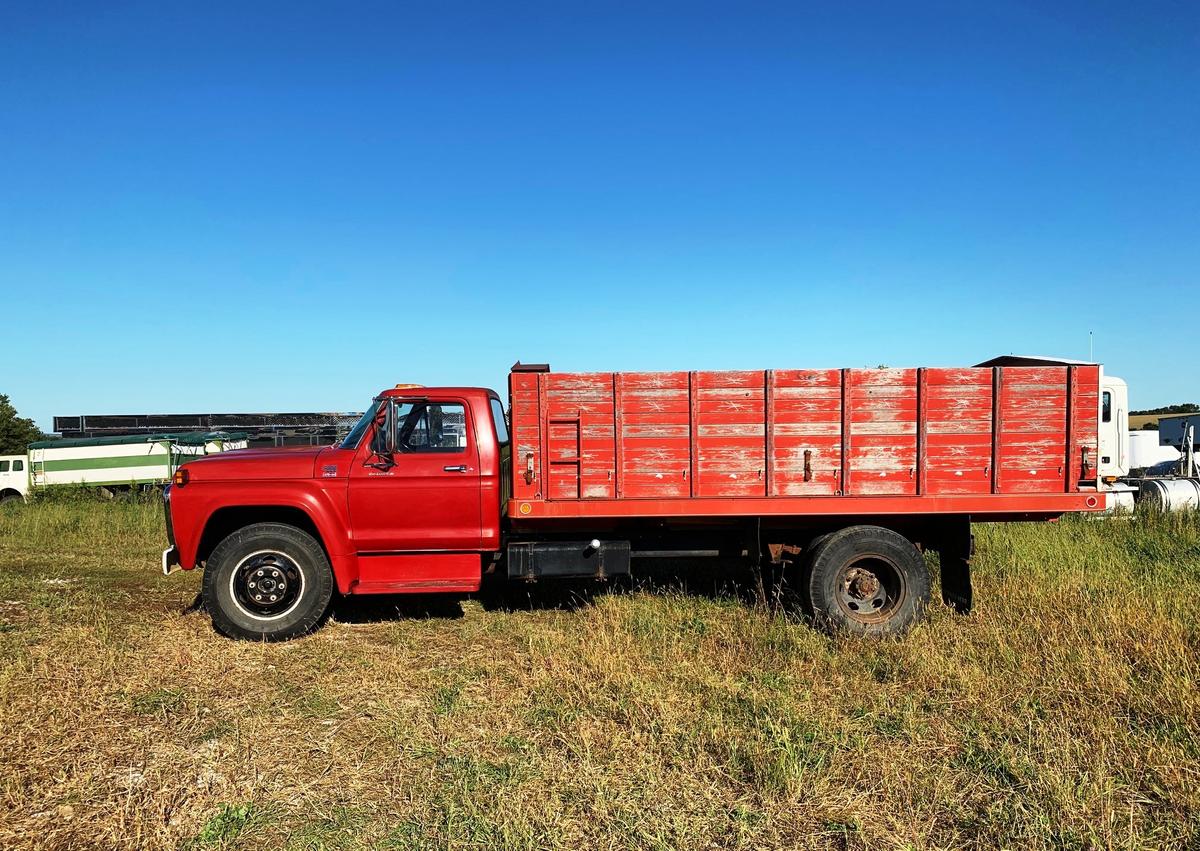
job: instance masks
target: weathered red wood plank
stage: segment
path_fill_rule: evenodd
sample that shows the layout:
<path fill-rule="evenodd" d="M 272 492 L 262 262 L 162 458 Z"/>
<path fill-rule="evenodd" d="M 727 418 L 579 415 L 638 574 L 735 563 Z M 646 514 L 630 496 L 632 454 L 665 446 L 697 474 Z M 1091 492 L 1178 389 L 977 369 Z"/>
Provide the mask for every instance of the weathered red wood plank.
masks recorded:
<path fill-rule="evenodd" d="M 773 370 L 775 378 L 777 391 L 781 392 L 793 388 L 832 388 L 840 393 L 841 381 L 840 370 L 836 369 L 812 370 L 803 370 L 784 369 Z"/>
<path fill-rule="evenodd" d="M 992 380 L 991 369 L 985 368 L 929 368 L 927 378 L 928 385 L 931 390 L 935 388 L 955 388 L 966 391 L 971 387 L 981 387 L 990 391 Z"/>
<path fill-rule="evenodd" d="M 693 378 L 692 389 L 694 394 L 703 392 L 712 388 L 731 388 L 762 389 L 764 380 L 764 373 L 760 371 L 698 371 L 692 373 Z"/>

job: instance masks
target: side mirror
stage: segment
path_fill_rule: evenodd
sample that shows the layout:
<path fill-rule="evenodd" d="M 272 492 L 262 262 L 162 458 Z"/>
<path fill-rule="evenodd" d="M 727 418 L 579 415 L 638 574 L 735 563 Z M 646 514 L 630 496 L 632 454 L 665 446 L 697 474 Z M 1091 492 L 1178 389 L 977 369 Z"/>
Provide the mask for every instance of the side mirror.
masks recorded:
<path fill-rule="evenodd" d="M 393 402 L 387 401 L 381 417 L 377 419 L 376 428 L 372 440 L 372 455 L 383 460 L 382 466 L 390 466 L 394 463 L 393 458 L 395 451 L 395 408 Z M 369 461 L 372 466 L 380 466 L 382 465 Z"/>

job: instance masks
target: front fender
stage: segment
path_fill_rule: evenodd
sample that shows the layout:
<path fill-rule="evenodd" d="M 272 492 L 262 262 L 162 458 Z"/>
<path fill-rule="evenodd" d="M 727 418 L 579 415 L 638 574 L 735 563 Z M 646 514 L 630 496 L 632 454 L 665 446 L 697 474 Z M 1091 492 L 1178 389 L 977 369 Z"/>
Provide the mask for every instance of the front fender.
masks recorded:
<path fill-rule="evenodd" d="M 195 482 L 172 489 L 170 505 L 176 546 L 178 550 L 180 566 L 187 571 L 197 566 L 200 546 L 216 517 L 230 518 L 226 512 L 236 512 L 234 528 L 257 522 L 281 519 L 273 511 L 287 510 L 300 512 L 312 523 L 330 559 L 339 591 L 346 593 L 358 576 L 357 559 L 350 533 L 345 479 Z"/>

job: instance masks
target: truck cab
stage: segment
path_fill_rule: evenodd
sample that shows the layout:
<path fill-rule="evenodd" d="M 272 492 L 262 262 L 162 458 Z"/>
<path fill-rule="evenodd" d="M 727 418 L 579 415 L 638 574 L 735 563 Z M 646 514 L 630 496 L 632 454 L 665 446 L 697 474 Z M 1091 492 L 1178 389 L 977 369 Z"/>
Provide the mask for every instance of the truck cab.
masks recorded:
<path fill-rule="evenodd" d="M 24 455 L 7 455 L 0 457 L 0 502 L 13 501 L 27 498 L 29 487 L 28 457 Z"/>
<path fill-rule="evenodd" d="M 170 547 L 163 554 L 163 569 L 205 567 L 205 596 L 219 630 L 237 637 L 289 637 L 309 630 L 326 607 L 334 589 L 343 594 L 476 591 L 500 548 L 502 501 L 501 473 L 508 456 L 508 432 L 499 395 L 483 388 L 419 388 L 405 385 L 381 393 L 342 442 L 325 448 L 248 449 L 199 458 L 179 468 L 165 494 Z"/>
<path fill-rule="evenodd" d="M 1111 484 L 1125 477 L 1130 470 L 1129 447 L 1129 416 L 1128 387 L 1123 379 L 1108 375 L 1100 373 L 1100 413 L 1098 425 L 1098 449 L 1097 470 L 1100 481 Z"/>

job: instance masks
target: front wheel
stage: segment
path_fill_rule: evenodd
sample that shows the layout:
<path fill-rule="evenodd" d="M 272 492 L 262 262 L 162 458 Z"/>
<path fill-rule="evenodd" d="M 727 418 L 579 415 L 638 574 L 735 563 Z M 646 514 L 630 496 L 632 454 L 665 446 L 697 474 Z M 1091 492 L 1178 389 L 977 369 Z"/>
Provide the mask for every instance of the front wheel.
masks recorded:
<path fill-rule="evenodd" d="M 207 561 L 203 579 L 203 598 L 217 631 L 229 637 L 256 640 L 285 640 L 305 634 L 318 624 L 328 608 L 333 592 L 332 570 L 322 547 L 311 535 L 293 526 L 276 523 L 260 523 L 245 527 L 231 534 L 218 544 Z"/>
<path fill-rule="evenodd" d="M 808 589 L 814 616 L 828 631 L 879 637 L 900 635 L 923 617 L 930 600 L 930 577 L 922 554 L 908 539 L 893 530 L 872 526 L 853 526 L 831 534 L 812 552 Z"/>

